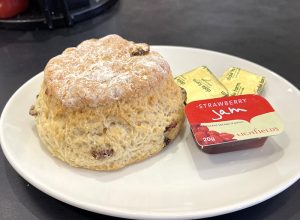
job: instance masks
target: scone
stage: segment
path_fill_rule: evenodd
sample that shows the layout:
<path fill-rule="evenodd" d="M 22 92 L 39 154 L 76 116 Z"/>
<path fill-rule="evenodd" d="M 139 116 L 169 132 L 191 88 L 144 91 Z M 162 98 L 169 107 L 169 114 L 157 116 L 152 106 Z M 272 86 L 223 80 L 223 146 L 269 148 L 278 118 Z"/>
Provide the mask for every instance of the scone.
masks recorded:
<path fill-rule="evenodd" d="M 99 39 L 92 39 L 83 42 L 76 47 L 66 49 L 62 54 L 55 57 L 50 60 L 44 70 L 44 81 L 35 103 L 30 110 L 31 115 L 35 116 L 37 131 L 43 143 L 54 156 L 73 166 L 97 170 L 109 170 L 118 169 L 135 162 L 143 160 L 159 152 L 172 140 L 177 136 L 184 119 L 184 106 L 185 96 L 175 83 L 168 63 L 157 52 L 151 51 L 147 44 L 135 43 L 124 39 L 117 35 L 110 35 Z"/>

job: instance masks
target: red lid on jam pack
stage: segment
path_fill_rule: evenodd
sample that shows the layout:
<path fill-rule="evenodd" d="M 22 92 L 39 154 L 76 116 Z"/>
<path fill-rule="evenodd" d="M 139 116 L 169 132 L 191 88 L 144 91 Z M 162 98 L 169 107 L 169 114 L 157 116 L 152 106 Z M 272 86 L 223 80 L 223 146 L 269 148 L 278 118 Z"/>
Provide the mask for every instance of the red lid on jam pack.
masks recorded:
<path fill-rule="evenodd" d="M 199 147 L 204 151 L 208 153 L 218 153 L 239 150 L 248 148 L 261 147 L 269 136 L 276 135 L 283 131 L 283 124 L 278 115 L 268 101 L 264 98 L 258 95 L 248 94 L 250 95 L 243 95 L 201 100 L 192 102 L 186 105 L 185 110 L 186 115 L 191 127 L 194 138 Z"/>

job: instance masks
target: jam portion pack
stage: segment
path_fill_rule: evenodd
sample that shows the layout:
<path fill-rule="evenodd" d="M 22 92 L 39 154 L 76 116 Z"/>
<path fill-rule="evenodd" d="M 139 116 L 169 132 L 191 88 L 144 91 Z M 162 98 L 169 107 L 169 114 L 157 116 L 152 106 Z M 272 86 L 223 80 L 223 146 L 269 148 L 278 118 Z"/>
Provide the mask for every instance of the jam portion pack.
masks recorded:
<path fill-rule="evenodd" d="M 217 153 L 226 152 L 250 148 L 259 147 L 263 145 L 269 136 L 276 135 L 283 131 L 283 124 L 278 115 L 268 101 L 261 96 L 252 94 L 246 95 L 231 96 L 202 100 L 194 101 L 187 104 L 185 108 L 185 112 L 190 125 L 195 140 L 200 149 L 207 153 Z"/>

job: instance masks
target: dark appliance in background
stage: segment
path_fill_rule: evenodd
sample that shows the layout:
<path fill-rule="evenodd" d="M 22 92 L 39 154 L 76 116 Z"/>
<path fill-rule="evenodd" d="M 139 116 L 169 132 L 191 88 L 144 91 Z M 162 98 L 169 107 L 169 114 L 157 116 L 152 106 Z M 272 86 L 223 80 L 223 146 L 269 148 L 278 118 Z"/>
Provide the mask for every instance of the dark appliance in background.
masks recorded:
<path fill-rule="evenodd" d="M 96 16 L 109 9 L 113 5 L 115 4 L 117 0 L 0 0 L 5 7 L 5 3 L 9 4 L 14 2 L 23 1 L 23 7 L 24 11 L 17 15 L 12 17 L 11 16 L 7 16 L 7 18 L 1 18 L 0 19 L 0 28 L 7 29 L 19 29 L 24 30 L 29 29 L 46 28 L 53 29 L 59 27 L 67 26 L 71 26 L 79 22 L 90 18 Z M 9 12 L 4 11 L 6 14 L 3 15 L 10 15 Z M 1 17 L 1 8 L 0 10 L 0 17 Z M 15 5 L 10 5 L 11 7 L 9 9 Z M 25 7 L 24 4 L 28 4 Z"/>

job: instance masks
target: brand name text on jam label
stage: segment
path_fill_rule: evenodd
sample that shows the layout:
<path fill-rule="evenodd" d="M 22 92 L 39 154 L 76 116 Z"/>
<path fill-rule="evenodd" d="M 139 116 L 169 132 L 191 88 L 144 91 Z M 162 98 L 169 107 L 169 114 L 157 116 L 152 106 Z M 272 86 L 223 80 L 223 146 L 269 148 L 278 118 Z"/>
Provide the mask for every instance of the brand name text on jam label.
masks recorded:
<path fill-rule="evenodd" d="M 242 136 L 255 135 L 267 133 L 271 133 L 280 131 L 281 130 L 277 127 L 270 127 L 272 128 L 268 128 L 260 129 L 256 128 L 250 131 L 240 132 L 242 133 L 237 133 L 236 136 Z"/>

